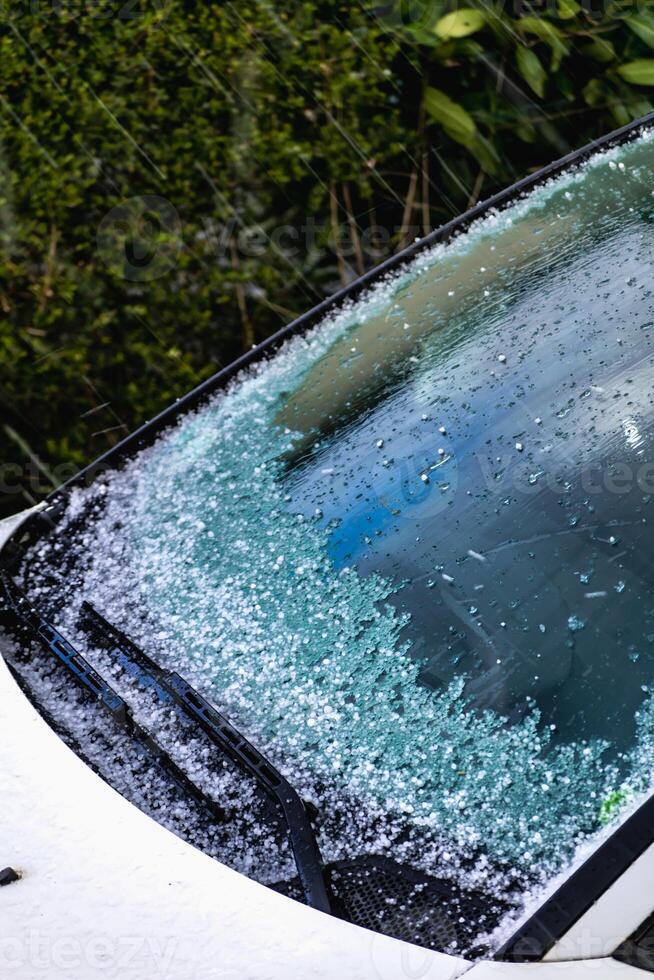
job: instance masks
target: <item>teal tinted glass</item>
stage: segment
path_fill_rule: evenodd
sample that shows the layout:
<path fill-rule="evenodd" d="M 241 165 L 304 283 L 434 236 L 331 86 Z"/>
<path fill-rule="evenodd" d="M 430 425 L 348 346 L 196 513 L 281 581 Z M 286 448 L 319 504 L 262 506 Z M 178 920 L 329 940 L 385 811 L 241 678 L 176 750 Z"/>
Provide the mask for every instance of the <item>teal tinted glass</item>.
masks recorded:
<path fill-rule="evenodd" d="M 503 890 L 558 871 L 579 842 L 594 833 L 649 785 L 654 749 L 650 686 L 654 681 L 654 568 L 652 563 L 654 291 L 654 143 L 646 136 L 546 185 L 442 247 L 436 247 L 233 384 L 102 486 L 79 492 L 57 535 L 79 556 L 78 593 L 124 624 L 142 645 L 190 674 L 322 810 L 321 845 L 328 857 L 382 852 L 432 871 Z M 74 522 L 84 500 L 102 500 L 102 507 L 80 533 Z M 32 559 L 34 581 L 50 552 L 46 543 Z M 67 614 L 74 635 L 75 598 Z"/>
<path fill-rule="evenodd" d="M 309 516 L 317 505 L 327 526 L 334 522 L 328 549 L 335 565 L 354 565 L 361 574 L 377 573 L 402 586 L 392 603 L 412 618 L 403 632 L 420 667 L 420 682 L 437 689 L 463 672 L 471 702 L 519 718 L 533 697 L 561 739 L 606 738 L 618 749 L 633 742 L 636 712 L 654 669 L 654 602 L 648 507 L 654 487 L 654 454 L 652 450 L 654 325 L 651 151 L 647 142 L 548 193 L 542 190 L 490 233 L 473 235 L 396 292 L 384 308 L 344 336 L 311 370 L 280 411 L 278 419 L 303 435 L 284 475 L 296 506 Z"/>

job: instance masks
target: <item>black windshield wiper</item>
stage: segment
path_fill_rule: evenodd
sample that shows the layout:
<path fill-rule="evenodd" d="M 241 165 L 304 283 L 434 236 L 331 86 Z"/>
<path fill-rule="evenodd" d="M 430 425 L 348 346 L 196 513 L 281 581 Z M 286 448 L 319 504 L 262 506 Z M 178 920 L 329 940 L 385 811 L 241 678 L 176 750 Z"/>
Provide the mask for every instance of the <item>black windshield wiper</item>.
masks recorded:
<path fill-rule="evenodd" d="M 1 574 L 0 579 L 0 606 L 4 606 L 5 616 L 8 612 L 17 626 L 42 644 L 69 672 L 98 705 L 102 707 L 136 744 L 139 750 L 147 752 L 178 787 L 202 805 L 209 809 L 216 820 L 222 822 L 225 818 L 225 811 L 201 790 L 174 761 L 165 750 L 148 731 L 135 720 L 126 702 L 58 630 L 33 607 L 22 591 L 7 574 Z"/>
<path fill-rule="evenodd" d="M 200 727 L 210 740 L 243 772 L 252 777 L 282 811 L 303 891 L 308 905 L 324 912 L 331 913 L 322 860 L 309 815 L 302 799 L 276 768 L 187 682 L 176 672 L 163 670 L 123 633 L 108 622 L 86 601 L 82 606 L 83 624 L 95 638 L 104 642 L 117 661 L 137 682 L 153 691 L 161 702 L 174 706 L 186 719 Z M 41 643 L 87 692 L 141 748 L 147 751 L 182 790 L 210 810 L 216 820 L 224 822 L 225 811 L 195 784 L 145 728 L 136 722 L 126 701 L 49 621 L 38 612 L 8 574 L 0 575 L 0 604 L 16 626 Z"/>
<path fill-rule="evenodd" d="M 83 602 L 81 624 L 96 641 L 100 641 L 120 666 L 138 682 L 152 691 L 163 703 L 172 704 L 189 720 L 195 723 L 219 749 L 258 784 L 281 810 L 283 814 L 303 890 L 310 906 L 326 912 L 331 910 L 325 883 L 322 860 L 306 806 L 296 791 L 275 767 L 223 716 L 177 672 L 163 669 L 120 630 L 107 621 L 89 602 Z"/>
<path fill-rule="evenodd" d="M 81 625 L 88 634 L 136 683 L 154 693 L 161 703 L 175 710 L 183 722 L 197 724 L 219 750 L 256 781 L 283 813 L 297 868 L 297 877 L 271 886 L 277 891 L 300 900 L 303 895 L 307 904 L 361 926 L 441 951 L 454 942 L 459 953 L 474 949 L 480 923 L 490 930 L 509 907 L 494 897 L 465 889 L 450 880 L 440 879 L 377 855 L 364 855 L 324 866 L 307 809 L 296 791 L 265 757 L 176 672 L 165 670 L 85 601 L 81 611 Z M 99 705 L 143 748 L 149 752 L 175 783 L 223 823 L 224 811 L 180 769 L 160 744 L 134 719 L 125 700 L 49 621 L 39 614 L 8 574 L 0 572 L 0 611 L 10 627 L 40 642 Z"/>

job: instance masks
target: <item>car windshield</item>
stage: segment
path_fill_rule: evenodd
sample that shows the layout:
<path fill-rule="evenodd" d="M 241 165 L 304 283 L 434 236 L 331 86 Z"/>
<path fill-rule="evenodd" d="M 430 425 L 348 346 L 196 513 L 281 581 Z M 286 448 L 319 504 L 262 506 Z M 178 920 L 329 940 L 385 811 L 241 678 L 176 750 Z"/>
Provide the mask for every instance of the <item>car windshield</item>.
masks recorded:
<path fill-rule="evenodd" d="M 73 493 L 63 520 L 28 556 L 23 570 L 31 596 L 46 600 L 75 639 L 78 604 L 86 598 L 160 661 L 180 668 L 272 759 L 321 814 L 320 844 L 327 859 L 378 853 L 502 895 L 545 881 L 570 863 L 576 850 L 648 788 L 654 755 L 654 542 L 650 533 L 654 479 L 652 366 L 654 362 L 654 140 L 647 134 L 544 185 L 447 243 L 431 248 L 233 382 L 122 468 Z"/>

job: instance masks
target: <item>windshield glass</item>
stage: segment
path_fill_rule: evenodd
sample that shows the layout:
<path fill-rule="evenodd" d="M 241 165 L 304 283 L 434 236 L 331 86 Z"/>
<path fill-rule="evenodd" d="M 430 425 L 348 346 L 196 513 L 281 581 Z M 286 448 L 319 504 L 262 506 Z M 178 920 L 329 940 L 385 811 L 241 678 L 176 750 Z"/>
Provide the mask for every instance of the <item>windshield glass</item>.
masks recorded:
<path fill-rule="evenodd" d="M 577 848 L 648 787 L 654 754 L 651 684 L 654 680 L 654 542 L 650 533 L 654 479 L 652 368 L 654 353 L 654 143 L 647 135 L 543 186 L 449 243 L 432 249 L 232 384 L 127 465 L 74 495 L 62 522 L 28 557 L 24 573 L 31 597 L 46 600 L 75 639 L 78 603 L 87 598 L 155 657 L 187 674 L 280 768 L 321 813 L 320 845 L 327 860 L 376 853 L 504 895 L 546 880 L 571 860 Z"/>

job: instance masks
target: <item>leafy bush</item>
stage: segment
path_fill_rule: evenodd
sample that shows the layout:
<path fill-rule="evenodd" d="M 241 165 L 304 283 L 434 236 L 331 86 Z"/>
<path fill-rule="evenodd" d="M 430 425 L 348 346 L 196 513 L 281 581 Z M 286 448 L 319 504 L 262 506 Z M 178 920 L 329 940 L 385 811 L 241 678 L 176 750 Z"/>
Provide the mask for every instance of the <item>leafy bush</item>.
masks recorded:
<path fill-rule="evenodd" d="M 268 0 L 216 3 L 187 0 L 31 0 L 4 7 L 0 27 L 0 404 L 1 507 L 7 513 L 27 504 L 191 386 L 365 269 L 493 190 L 651 108 L 646 94 L 654 82 L 654 14 L 651 3 L 606 5 L 596 11 L 573 0 L 519 5 L 398 0 L 394 3 L 293 0 L 279 6 Z"/>

